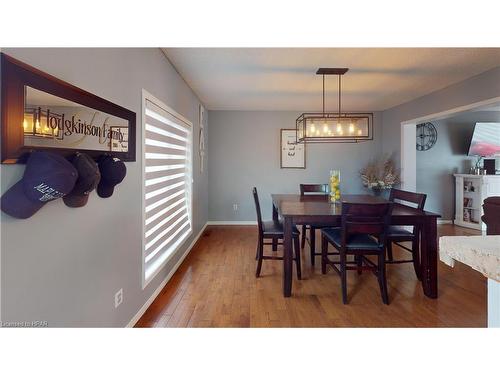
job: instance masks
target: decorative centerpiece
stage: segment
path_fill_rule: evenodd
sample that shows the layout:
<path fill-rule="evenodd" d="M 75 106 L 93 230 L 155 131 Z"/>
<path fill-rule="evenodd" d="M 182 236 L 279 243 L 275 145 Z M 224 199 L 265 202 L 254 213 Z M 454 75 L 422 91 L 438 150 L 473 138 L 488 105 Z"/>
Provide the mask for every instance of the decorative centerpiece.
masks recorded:
<path fill-rule="evenodd" d="M 340 200 L 340 170 L 331 170 L 330 173 L 329 186 L 330 184 L 330 201 L 332 202 L 336 202 Z"/>
<path fill-rule="evenodd" d="M 368 163 L 360 172 L 360 174 L 363 186 L 371 190 L 375 196 L 381 195 L 382 191 L 386 189 L 389 189 L 400 183 L 400 175 L 399 170 L 395 167 L 395 163 L 392 157 L 383 156 Z"/>

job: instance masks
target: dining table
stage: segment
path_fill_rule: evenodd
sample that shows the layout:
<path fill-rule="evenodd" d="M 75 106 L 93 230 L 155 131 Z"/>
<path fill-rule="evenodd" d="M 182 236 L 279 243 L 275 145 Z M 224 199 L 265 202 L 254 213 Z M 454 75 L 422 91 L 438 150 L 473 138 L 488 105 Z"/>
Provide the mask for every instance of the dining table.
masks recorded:
<path fill-rule="evenodd" d="M 366 194 L 360 194 L 342 195 L 340 199 L 331 203 L 329 195 L 272 194 L 273 214 L 273 220 L 277 222 L 282 218 L 284 231 L 283 248 L 283 297 L 290 297 L 292 293 L 293 254 L 292 241 L 293 228 L 297 225 L 340 226 L 342 206 L 342 202 L 351 203 L 373 204 L 387 202 L 384 197 Z M 415 226 L 419 229 L 421 237 L 420 245 L 421 273 L 421 281 L 424 294 L 430 298 L 437 298 L 438 276 L 437 272 L 438 252 L 437 220 L 441 215 L 421 210 L 394 201 L 391 217 L 391 225 L 408 226 Z"/>

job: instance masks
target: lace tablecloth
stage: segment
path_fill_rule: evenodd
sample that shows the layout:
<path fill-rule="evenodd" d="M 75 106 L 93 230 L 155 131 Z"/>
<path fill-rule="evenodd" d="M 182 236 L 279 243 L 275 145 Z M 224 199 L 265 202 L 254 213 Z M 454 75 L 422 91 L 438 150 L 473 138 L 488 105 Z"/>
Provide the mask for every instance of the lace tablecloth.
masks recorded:
<path fill-rule="evenodd" d="M 440 260 L 453 268 L 455 260 L 465 264 L 480 272 L 488 278 L 495 280 L 500 282 L 500 235 L 493 235 L 489 236 L 444 236 L 439 238 L 439 250 Z"/>

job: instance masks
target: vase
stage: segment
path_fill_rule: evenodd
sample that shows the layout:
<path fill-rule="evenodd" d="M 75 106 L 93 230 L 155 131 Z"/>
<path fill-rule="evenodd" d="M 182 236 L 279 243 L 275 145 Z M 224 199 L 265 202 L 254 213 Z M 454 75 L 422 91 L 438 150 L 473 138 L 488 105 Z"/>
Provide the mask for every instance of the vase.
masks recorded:
<path fill-rule="evenodd" d="M 372 192 L 374 196 L 381 196 L 382 194 L 382 189 L 378 188 L 372 188 Z"/>
<path fill-rule="evenodd" d="M 331 170 L 330 173 L 329 183 L 330 191 L 330 201 L 334 203 L 340 200 L 340 170 Z"/>

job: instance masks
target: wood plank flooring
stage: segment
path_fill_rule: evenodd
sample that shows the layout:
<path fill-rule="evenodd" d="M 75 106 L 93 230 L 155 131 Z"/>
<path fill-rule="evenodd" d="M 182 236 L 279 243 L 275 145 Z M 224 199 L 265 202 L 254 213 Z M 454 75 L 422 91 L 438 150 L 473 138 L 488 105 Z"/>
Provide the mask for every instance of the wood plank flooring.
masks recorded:
<path fill-rule="evenodd" d="M 367 271 L 360 276 L 351 271 L 348 275 L 348 306 L 341 303 L 340 278 L 330 268 L 328 274 L 322 276 L 318 257 L 314 270 L 310 265 L 308 243 L 302 253 L 302 280 L 298 281 L 294 274 L 292 298 L 282 297 L 282 262 L 269 260 L 264 262 L 260 279 L 255 278 L 257 230 L 255 226 L 209 226 L 205 232 L 172 278 L 138 322 L 135 327 L 485 327 L 487 322 L 486 287 L 486 277 L 459 262 L 453 269 L 439 262 L 439 299 L 433 300 L 424 296 L 411 264 L 387 265 L 388 286 L 390 305 L 386 306 L 382 303 L 376 277 Z M 439 225 L 439 235 L 475 235 L 479 232 L 450 225 Z M 408 253 L 395 246 L 395 258 L 408 257 Z M 265 252 L 271 252 L 270 247 L 266 247 Z"/>

